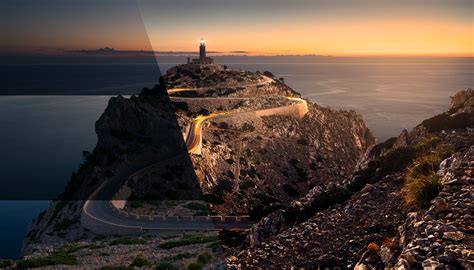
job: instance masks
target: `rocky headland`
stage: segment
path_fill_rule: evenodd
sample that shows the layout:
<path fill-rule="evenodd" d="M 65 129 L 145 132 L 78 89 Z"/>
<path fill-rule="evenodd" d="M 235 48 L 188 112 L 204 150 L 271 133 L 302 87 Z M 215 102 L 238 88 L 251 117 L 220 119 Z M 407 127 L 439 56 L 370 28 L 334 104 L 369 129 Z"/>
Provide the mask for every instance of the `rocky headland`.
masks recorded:
<path fill-rule="evenodd" d="M 92 152 L 84 152 L 85 160 L 80 169 L 73 174 L 63 194 L 32 222 L 24 243 L 24 258 L 8 265 L 21 268 L 50 266 L 98 268 L 103 267 L 138 267 L 164 269 L 195 267 L 253 269 L 260 268 L 303 267 L 307 268 L 332 267 L 367 269 L 399 266 L 406 269 L 426 266 L 472 268 L 472 226 L 473 106 L 474 94 L 472 90 L 465 90 L 453 96 L 451 108 L 445 113 L 426 120 L 411 131 L 403 131 L 400 136 L 379 144 L 356 111 L 332 110 L 301 99 L 299 94 L 269 72 L 255 73 L 228 69 L 220 65 L 199 66 L 182 65 L 170 70 L 159 85 L 129 98 L 113 97 L 96 125 L 98 143 Z M 101 232 L 84 219 L 84 207 L 91 199 L 95 202 L 114 200 L 120 214 L 147 216 L 162 215 L 172 219 L 187 216 L 231 216 L 244 217 L 254 224 L 249 229 L 225 230 L 218 233 L 203 231 L 148 231 L 132 232 L 114 231 L 113 226 Z"/>

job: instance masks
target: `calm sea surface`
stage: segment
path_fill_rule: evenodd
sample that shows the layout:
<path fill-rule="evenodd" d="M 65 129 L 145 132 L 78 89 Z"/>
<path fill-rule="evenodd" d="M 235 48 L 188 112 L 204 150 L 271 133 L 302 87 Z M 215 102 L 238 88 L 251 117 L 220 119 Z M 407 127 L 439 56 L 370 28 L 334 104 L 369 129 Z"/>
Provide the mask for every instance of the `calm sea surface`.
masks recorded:
<path fill-rule="evenodd" d="M 94 127 L 95 122 L 104 110 L 111 95 L 137 93 L 142 87 L 151 86 L 156 82 L 159 72 L 154 64 L 91 65 L 82 64 L 65 66 L 57 65 L 16 67 L 16 71 L 4 66 L 0 70 L 9 70 L 10 78 L 2 88 L 0 93 L 16 93 L 20 94 L 49 93 L 57 96 L 0 96 L 0 152 L 2 156 L 0 164 L 1 177 L 0 206 L 1 223 L 0 228 L 0 258 L 14 258 L 19 256 L 22 241 L 28 224 L 34 216 L 47 207 L 49 200 L 62 191 L 69 177 L 82 161 L 81 150 L 92 150 L 96 142 Z M 362 114 L 367 124 L 380 140 L 384 140 L 414 126 L 424 119 L 447 109 L 449 97 L 459 90 L 474 86 L 474 63 L 426 63 L 334 63 L 330 64 L 318 63 L 231 63 L 229 67 L 255 71 L 269 70 L 307 98 L 321 105 L 354 110 Z M 175 64 L 160 64 L 160 69 L 164 71 Z M 88 96 L 76 96 L 79 94 L 91 94 Z"/>

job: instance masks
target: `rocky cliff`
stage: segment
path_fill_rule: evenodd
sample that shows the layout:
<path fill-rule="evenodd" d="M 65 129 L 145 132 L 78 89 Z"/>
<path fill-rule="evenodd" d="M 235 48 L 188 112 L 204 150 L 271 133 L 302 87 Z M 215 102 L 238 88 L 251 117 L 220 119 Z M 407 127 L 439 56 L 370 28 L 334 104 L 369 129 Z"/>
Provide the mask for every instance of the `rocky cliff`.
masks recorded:
<path fill-rule="evenodd" d="M 473 251 L 472 216 L 474 210 L 472 202 L 473 184 L 474 137 L 473 132 L 474 122 L 473 91 L 469 89 L 455 95 L 448 111 L 424 121 L 410 132 L 405 131 L 397 138 L 393 138 L 371 148 L 360 162 L 357 171 L 343 180 L 334 181 L 332 185 L 317 185 L 303 198 L 292 202 L 289 207 L 272 213 L 254 225 L 241 250 L 236 252 L 238 259 L 233 259 L 232 264 L 247 269 L 272 265 L 313 268 L 328 267 L 367 269 L 378 269 L 394 267 L 398 269 L 416 269 L 422 267 L 433 269 L 471 269 L 474 263 Z"/>
<path fill-rule="evenodd" d="M 335 110 L 308 103 L 308 112 L 302 118 L 282 115 L 259 116 L 256 111 L 291 105 L 297 93 L 282 82 L 270 79 L 258 73 L 240 72 L 219 69 L 219 75 L 205 73 L 206 83 L 199 86 L 203 93 L 180 94 L 170 98 L 163 90 L 163 85 L 150 89 L 144 89 L 143 94 L 129 98 L 112 97 L 105 111 L 96 124 L 98 143 L 92 153 L 84 152 L 85 163 L 73 174 L 63 194 L 51 204 L 50 208 L 33 220 L 24 243 L 24 254 L 35 257 L 47 255 L 63 249 L 64 245 L 83 241 L 97 245 L 98 236 L 80 225 L 83 202 L 106 181 L 111 189 L 104 193 L 102 200 L 109 200 L 122 187 L 127 185 L 132 192 L 123 199 L 128 201 L 126 210 L 137 211 L 157 200 L 199 200 L 207 202 L 208 211 L 217 214 L 248 214 L 256 221 L 301 197 L 317 186 L 330 186 L 349 176 L 367 149 L 375 143 L 375 139 L 358 114 L 353 111 Z M 215 118 L 207 122 L 203 130 L 203 150 L 200 156 L 189 156 L 185 144 L 191 121 L 198 115 L 206 115 L 213 112 L 230 112 L 235 115 Z M 195 87 L 196 80 L 186 78 L 186 72 L 167 79 L 176 87 Z M 92 255 L 93 261 L 101 261 Z"/>

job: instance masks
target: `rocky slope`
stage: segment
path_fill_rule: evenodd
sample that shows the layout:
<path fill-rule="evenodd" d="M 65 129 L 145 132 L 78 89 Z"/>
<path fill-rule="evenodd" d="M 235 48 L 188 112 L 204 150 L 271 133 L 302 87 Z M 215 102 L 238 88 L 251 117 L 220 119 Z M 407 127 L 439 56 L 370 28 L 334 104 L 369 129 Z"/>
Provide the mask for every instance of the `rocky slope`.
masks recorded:
<path fill-rule="evenodd" d="M 32 222 L 24 244 L 24 253 L 34 258 L 54 255 L 65 250 L 68 256 L 89 256 L 87 260 L 80 260 L 79 265 L 88 266 L 87 261 L 94 261 L 94 266 L 103 266 L 107 263 L 89 251 L 88 255 L 64 246 L 69 243 L 81 243 L 81 246 L 110 244 L 114 239 L 95 234 L 82 227 L 79 221 L 84 201 L 105 181 L 127 185 L 131 188 L 131 199 L 145 202 L 159 199 L 182 200 L 200 199 L 206 201 L 211 212 L 222 214 L 249 214 L 256 220 L 288 204 L 296 198 L 306 195 L 307 191 L 316 186 L 329 186 L 348 177 L 367 149 L 375 143 L 375 139 L 359 115 L 352 111 L 337 111 L 309 103 L 309 112 L 301 119 L 289 116 L 268 116 L 258 117 L 253 114 L 241 114 L 237 117 L 216 118 L 205 127 L 203 133 L 203 156 L 189 156 L 183 142 L 194 116 L 217 111 L 242 112 L 291 104 L 287 97 L 299 95 L 281 81 L 269 82 L 262 74 L 218 69 L 203 76 L 206 82 L 199 85 L 207 90 L 181 99 L 179 95 L 170 99 L 165 93 L 164 85 L 144 90 L 142 95 L 129 98 L 115 97 L 110 100 L 107 108 L 96 124 L 98 143 L 92 153 L 84 152 L 85 161 L 78 172 L 74 173 L 64 192 L 49 208 Z M 188 79 L 186 73 L 168 81 L 176 87 L 195 87 L 198 79 Z M 146 251 L 146 242 L 134 247 Z M 131 254 L 129 248 L 123 247 L 123 256 Z M 199 97 L 218 97 L 222 99 L 199 99 Z M 180 160 L 171 164 L 165 165 L 171 160 Z M 144 254 L 150 261 L 152 254 Z M 153 263 L 159 263 L 159 258 L 154 258 Z M 110 248 L 104 247 L 105 252 L 109 253 Z M 119 190 L 119 185 L 112 188 Z"/>
<path fill-rule="evenodd" d="M 351 172 L 366 149 L 375 143 L 375 139 L 359 115 L 352 111 L 337 111 L 321 107 L 316 104 L 309 104 L 309 112 L 301 119 L 289 116 L 268 116 L 260 117 L 250 114 L 239 114 L 213 119 L 203 131 L 203 144 L 202 155 L 191 157 L 196 174 L 204 199 L 208 204 L 210 212 L 215 214 L 250 215 L 252 219 L 258 220 L 263 216 L 282 207 L 294 199 L 305 195 L 307 191 L 316 185 L 336 181 Z M 187 106 L 179 106 L 176 113 L 179 124 L 185 129 L 196 115 L 212 112 L 245 112 L 291 104 L 287 97 L 300 95 L 278 80 L 266 85 L 263 75 L 226 70 L 221 70 L 192 80 L 186 72 L 168 74 L 167 81 L 178 87 L 194 87 L 206 81 L 207 91 L 193 94 L 194 99 L 180 99 L 181 96 L 189 97 L 186 92 L 174 98 L 174 102 L 186 102 Z M 163 181 L 152 172 L 140 176 L 141 181 L 136 181 L 132 188 L 132 195 L 137 198 L 150 198 L 164 188 Z M 216 92 L 208 93 L 215 88 L 206 78 L 210 76 L 225 89 L 219 96 L 225 99 L 211 98 Z M 236 82 L 250 87 L 233 88 Z"/>
<path fill-rule="evenodd" d="M 474 123 L 474 91 L 469 89 L 454 95 L 450 109 L 446 112 L 426 120 L 410 132 L 405 131 L 399 136 L 373 147 L 359 164 L 359 170 L 342 181 L 335 181 L 332 185 L 316 186 L 303 198 L 293 202 L 285 209 L 274 212 L 254 225 L 241 250 L 234 253 L 239 257 L 231 263 L 246 269 L 275 265 L 288 267 L 293 266 L 312 268 L 331 267 L 366 269 L 380 269 L 395 266 L 399 269 L 415 269 L 421 267 L 432 267 L 438 269 L 471 269 L 474 265 L 472 223 L 472 212 L 474 141 L 473 131 Z"/>

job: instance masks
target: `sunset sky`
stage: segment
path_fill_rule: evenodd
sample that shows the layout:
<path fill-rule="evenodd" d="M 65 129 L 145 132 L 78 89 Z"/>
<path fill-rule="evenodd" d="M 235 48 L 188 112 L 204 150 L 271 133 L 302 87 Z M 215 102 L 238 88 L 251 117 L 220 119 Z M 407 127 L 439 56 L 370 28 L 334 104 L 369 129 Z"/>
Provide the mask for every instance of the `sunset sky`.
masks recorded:
<path fill-rule="evenodd" d="M 474 56 L 473 41 L 474 37 L 473 0 L 403 0 L 399 1 L 381 0 L 299 0 L 292 1 L 274 0 L 183 0 L 163 1 L 141 0 L 48 0 L 42 1 L 28 0 L 6 1 L 0 3 L 1 15 L 7 38 L 2 41 L 2 51 L 54 51 L 58 49 L 94 49 L 108 46 L 121 50 L 190 51 L 195 51 L 200 37 L 206 38 L 209 50 L 222 52 L 245 51 L 250 55 L 301 54 L 315 54 L 341 56 L 382 55 Z"/>

